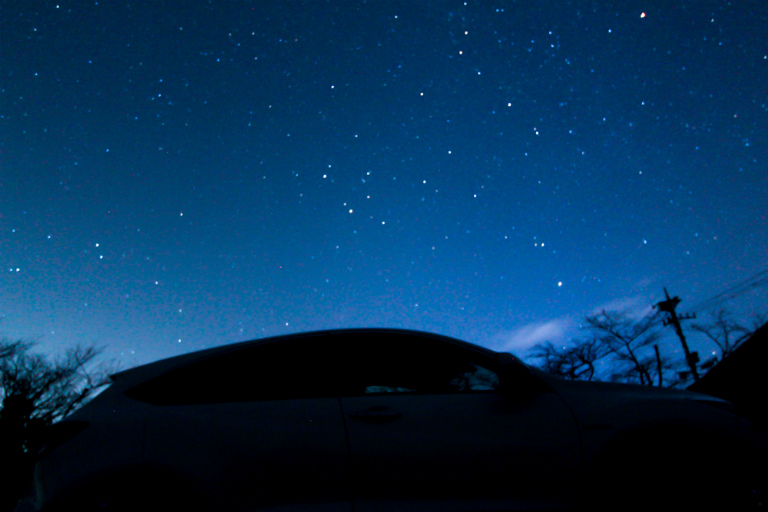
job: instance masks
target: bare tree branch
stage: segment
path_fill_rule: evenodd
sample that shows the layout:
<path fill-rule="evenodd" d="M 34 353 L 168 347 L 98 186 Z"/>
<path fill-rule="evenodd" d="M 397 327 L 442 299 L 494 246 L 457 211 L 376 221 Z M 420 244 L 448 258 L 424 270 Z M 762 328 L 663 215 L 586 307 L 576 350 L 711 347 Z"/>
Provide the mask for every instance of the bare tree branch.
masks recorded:
<path fill-rule="evenodd" d="M 529 356 L 539 361 L 543 370 L 569 380 L 592 380 L 595 376 L 596 370 L 595 363 L 608 353 L 597 338 L 590 339 L 573 340 L 567 345 L 561 348 L 557 348 L 550 342 L 546 342 L 531 349 Z"/>
<path fill-rule="evenodd" d="M 659 319 L 655 314 L 650 314 L 638 320 L 634 320 L 624 313 L 603 311 L 586 317 L 587 329 L 593 333 L 607 352 L 611 354 L 615 362 L 619 363 L 611 375 L 611 380 L 623 382 L 637 382 L 643 385 L 653 385 L 658 366 L 655 356 L 647 353 L 647 348 L 655 343 L 660 336 Z"/>
<path fill-rule="evenodd" d="M 733 319 L 728 309 L 722 308 L 712 315 L 714 317 L 712 321 L 704 324 L 700 323 L 693 323 L 690 328 L 703 334 L 720 349 L 720 361 L 731 354 L 749 335 L 752 331 L 738 323 Z"/>
<path fill-rule="evenodd" d="M 42 420 L 48 425 L 75 410 L 93 396 L 100 388 L 109 383 L 108 373 L 103 365 L 95 365 L 94 361 L 100 354 L 100 350 L 95 347 L 76 346 L 68 350 L 59 358 L 51 359 L 41 354 L 31 353 L 35 343 L 24 341 L 12 341 L 3 340 L 0 344 L 0 401 L 12 396 L 18 396 L 30 401 L 34 406 L 31 418 Z"/>

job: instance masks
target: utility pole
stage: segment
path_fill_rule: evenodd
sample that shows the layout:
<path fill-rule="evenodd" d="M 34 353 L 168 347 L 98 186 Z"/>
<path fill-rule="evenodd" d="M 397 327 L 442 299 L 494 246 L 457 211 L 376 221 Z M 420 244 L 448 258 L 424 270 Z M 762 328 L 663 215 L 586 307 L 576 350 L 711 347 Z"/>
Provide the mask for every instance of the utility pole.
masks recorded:
<path fill-rule="evenodd" d="M 654 348 L 657 366 L 658 380 L 658 387 L 662 387 L 663 384 L 662 365 L 658 344 L 654 344 Z"/>
<path fill-rule="evenodd" d="M 657 307 L 664 312 L 669 313 L 669 318 L 664 320 L 664 325 L 672 325 L 681 342 L 684 352 L 686 361 L 696 382 L 700 379 L 696 367 L 699 357 L 697 352 L 690 352 L 680 324 L 680 320 L 695 318 L 695 313 L 691 315 L 687 314 L 679 317 L 675 310 L 677 306 L 681 301 L 677 295 L 671 299 L 665 287 L 664 290 L 667 299 L 658 303 L 653 307 Z"/>

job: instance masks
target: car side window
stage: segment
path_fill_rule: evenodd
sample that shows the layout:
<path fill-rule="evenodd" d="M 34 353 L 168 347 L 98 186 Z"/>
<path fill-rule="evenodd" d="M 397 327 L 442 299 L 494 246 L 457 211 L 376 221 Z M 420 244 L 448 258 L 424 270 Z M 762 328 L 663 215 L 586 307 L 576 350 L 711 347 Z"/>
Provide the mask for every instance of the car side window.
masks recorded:
<path fill-rule="evenodd" d="M 173 405 L 330 397 L 338 396 L 344 377 L 338 351 L 342 349 L 332 340 L 297 339 L 266 343 L 222 354 L 169 372 L 138 386 L 128 392 L 129 396 L 151 403 Z"/>
<path fill-rule="evenodd" d="M 439 382 L 425 386 L 424 391 L 455 393 L 481 391 L 494 391 L 498 388 L 499 382 L 498 374 L 491 370 L 470 363 L 466 370 L 461 372 L 455 377 L 451 379 L 444 386 Z M 420 390 L 406 387 L 397 386 L 369 385 L 365 387 L 365 394 L 382 393 L 415 393 Z"/>
<path fill-rule="evenodd" d="M 355 368 L 346 390 L 346 395 L 385 393 L 458 393 L 495 391 L 499 385 L 499 375 L 492 369 L 492 361 L 483 361 L 481 356 L 445 343 L 413 336 L 404 336 L 386 343 L 372 344 L 377 350 L 371 351 L 366 358 L 357 358 L 363 363 Z"/>
<path fill-rule="evenodd" d="M 470 363 L 470 370 L 451 380 L 451 386 L 457 391 L 495 391 L 499 385 L 499 378 L 497 373 L 486 368 Z"/>
<path fill-rule="evenodd" d="M 380 393 L 413 393 L 415 390 L 407 388 L 394 386 L 381 386 L 374 385 L 370 386 L 365 386 L 365 394 Z"/>
<path fill-rule="evenodd" d="M 499 379 L 489 358 L 438 339 L 418 335 L 384 332 L 354 332 L 341 334 L 324 334 L 274 341 L 238 348 L 171 371 L 136 387 L 128 392 L 128 396 L 151 403 L 175 405 L 352 396 L 377 393 L 459 393 L 495 391 L 498 387 Z"/>

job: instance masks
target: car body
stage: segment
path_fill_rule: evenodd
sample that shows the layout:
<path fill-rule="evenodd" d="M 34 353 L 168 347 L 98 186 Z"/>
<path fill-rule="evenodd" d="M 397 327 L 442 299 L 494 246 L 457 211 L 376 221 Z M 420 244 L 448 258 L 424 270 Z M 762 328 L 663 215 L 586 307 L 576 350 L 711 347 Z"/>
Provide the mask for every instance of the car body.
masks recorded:
<path fill-rule="evenodd" d="M 403 510 L 502 510 L 612 507 L 620 499 L 623 508 L 647 506 L 664 495 L 667 502 L 724 499 L 732 504 L 749 502 L 760 478 L 751 464 L 764 447 L 749 423 L 731 413 L 727 402 L 700 394 L 626 385 L 564 381 L 524 365 L 516 357 L 443 336 L 396 329 L 347 329 L 290 335 L 224 346 L 163 360 L 115 374 L 113 384 L 90 403 L 55 427 L 51 445 L 36 466 L 35 493 L 19 508 L 24 510 L 155 509 L 356 511 Z"/>

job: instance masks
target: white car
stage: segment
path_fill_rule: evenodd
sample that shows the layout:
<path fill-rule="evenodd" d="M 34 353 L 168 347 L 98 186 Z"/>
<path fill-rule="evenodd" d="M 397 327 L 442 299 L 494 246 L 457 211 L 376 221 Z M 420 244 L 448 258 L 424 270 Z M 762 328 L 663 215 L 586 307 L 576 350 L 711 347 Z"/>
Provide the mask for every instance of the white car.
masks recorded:
<path fill-rule="evenodd" d="M 759 499 L 757 484 L 766 483 L 764 447 L 749 423 L 732 414 L 726 401 L 693 393 L 624 385 L 563 381 L 526 366 L 513 356 L 438 335 L 394 329 L 352 329 L 299 334 L 234 344 L 168 359 L 115 374 L 112 386 L 52 430 L 51 445 L 36 467 L 35 492 L 20 505 L 19 510 L 73 511 L 94 510 L 288 510 L 364 512 L 386 510 L 458 511 L 596 508 L 616 509 L 727 504 L 729 510 L 749 507 Z"/>

